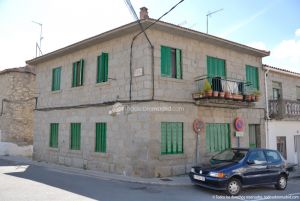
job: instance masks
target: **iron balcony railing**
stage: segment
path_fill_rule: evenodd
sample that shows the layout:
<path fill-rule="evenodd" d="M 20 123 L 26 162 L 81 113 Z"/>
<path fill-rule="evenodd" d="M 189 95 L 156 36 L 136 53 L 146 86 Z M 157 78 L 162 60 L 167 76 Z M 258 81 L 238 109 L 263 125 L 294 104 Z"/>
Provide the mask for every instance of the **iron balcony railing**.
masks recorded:
<path fill-rule="evenodd" d="M 197 92 L 204 91 L 204 84 L 207 79 L 211 86 L 212 90 L 212 91 L 225 92 L 229 92 L 233 94 L 240 94 L 242 95 L 251 94 L 256 90 L 252 87 L 251 83 L 241 80 L 227 78 L 217 77 L 204 76 L 200 76 L 195 79 L 196 87 L 195 91 L 196 90 Z"/>
<path fill-rule="evenodd" d="M 269 114 L 271 118 L 279 119 L 290 118 L 295 118 L 299 119 L 300 117 L 300 101 L 288 100 L 283 99 L 280 99 L 276 100 L 269 100 Z"/>

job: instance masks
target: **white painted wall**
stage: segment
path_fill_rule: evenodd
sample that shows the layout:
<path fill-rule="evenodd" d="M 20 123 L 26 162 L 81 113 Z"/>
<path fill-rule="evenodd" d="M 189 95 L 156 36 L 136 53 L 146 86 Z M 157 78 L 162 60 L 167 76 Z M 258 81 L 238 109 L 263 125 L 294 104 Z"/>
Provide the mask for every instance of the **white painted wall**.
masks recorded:
<path fill-rule="evenodd" d="M 297 156 L 295 152 L 295 148 L 294 137 L 296 135 L 300 135 L 300 125 L 299 121 L 280 121 L 273 120 L 269 121 L 269 136 L 268 134 L 269 140 L 269 146 L 268 148 L 277 150 L 276 137 L 279 136 L 286 136 L 287 156 L 287 161 L 290 163 L 297 163 Z"/>
<path fill-rule="evenodd" d="M 33 150 L 33 146 L 31 145 L 23 146 L 19 146 L 13 143 L 7 142 L 0 142 L 0 155 L 5 155 L 20 156 L 24 156 L 31 157 L 32 155 Z"/>

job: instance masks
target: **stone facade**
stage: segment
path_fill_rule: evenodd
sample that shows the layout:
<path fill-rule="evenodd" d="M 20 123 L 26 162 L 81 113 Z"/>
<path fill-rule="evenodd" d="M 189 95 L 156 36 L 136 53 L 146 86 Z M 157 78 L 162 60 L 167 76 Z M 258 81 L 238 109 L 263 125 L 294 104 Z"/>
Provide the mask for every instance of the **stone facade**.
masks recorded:
<path fill-rule="evenodd" d="M 141 35 L 134 41 L 132 61 L 132 70 L 143 68 L 143 75 L 132 78 L 132 102 L 129 101 L 130 67 L 130 48 L 132 37 L 139 32 L 130 26 L 138 27 L 138 25 L 128 24 L 126 30 L 116 34 L 114 29 L 111 33 L 105 33 L 103 37 L 110 35 L 108 39 L 100 39 L 102 35 L 98 36 L 99 40 L 89 45 L 74 44 L 73 49 L 64 53 L 54 52 L 26 63 L 36 66 L 38 98 L 37 109 L 35 113 L 34 158 L 75 167 L 93 169 L 133 176 L 154 177 L 161 177 L 186 173 L 195 162 L 195 140 L 196 136 L 192 128 L 193 119 L 200 118 L 206 123 L 228 123 L 230 127 L 231 147 L 237 146 L 237 140 L 234 135 L 233 121 L 238 116 L 243 118 L 246 124 L 260 124 L 261 146 L 265 146 L 264 107 L 265 107 L 264 96 L 254 107 L 235 109 L 228 107 L 214 107 L 196 106 L 191 94 L 195 91 L 194 77 L 206 74 L 206 55 L 222 58 L 226 60 L 226 69 L 228 77 L 242 80 L 246 79 L 245 65 L 247 64 L 258 67 L 260 89 L 264 95 L 264 84 L 261 58 L 268 54 L 237 44 L 221 45 L 220 39 L 200 33 L 188 33 L 188 31 L 166 23 L 158 23 L 160 24 L 146 31 L 154 47 L 154 97 L 152 101 L 152 70 L 151 49 L 145 37 Z M 161 122 L 183 122 L 183 154 L 177 154 L 167 155 L 161 154 Z M 182 71 L 183 79 L 177 79 L 161 77 L 161 45 L 177 48 L 182 50 Z M 107 148 L 106 153 L 95 153 L 95 122 L 107 122 Z M 106 51 L 109 55 L 108 82 L 96 84 L 97 56 Z M 72 63 L 81 59 L 85 60 L 84 86 L 71 88 L 72 76 Z M 70 124 L 74 122 L 81 122 L 81 150 L 70 150 Z M 49 123 L 59 123 L 59 139 L 58 148 L 49 148 Z M 61 89 L 55 92 L 51 91 L 52 68 L 62 66 L 61 81 Z M 201 131 L 199 148 L 201 162 L 205 162 L 213 153 L 206 153 L 205 131 Z M 126 110 L 118 115 L 109 115 L 112 104 L 119 102 L 132 110 Z M 245 126 L 245 135 L 241 139 L 241 146 L 249 147 L 248 127 Z M 171 111 L 142 111 L 137 108 L 172 108 Z M 196 37 L 206 37 L 210 39 L 205 40 Z"/>
<path fill-rule="evenodd" d="M 277 68 L 266 65 L 263 66 L 267 72 L 267 96 L 269 103 L 269 118 L 267 122 L 267 131 L 268 147 L 280 151 L 287 161 L 288 163 L 297 164 L 300 166 L 300 148 L 297 149 L 300 145 L 297 145 L 297 141 L 300 142 L 300 140 L 296 140 L 297 138 L 300 139 L 300 100 L 299 94 L 297 97 L 297 88 L 298 86 L 300 91 L 300 74 Z M 273 93 L 273 88 L 279 89 L 280 95 L 276 101 Z M 287 110 L 288 107 L 291 110 Z"/>
<path fill-rule="evenodd" d="M 0 130 L 1 130 L 0 141 L 2 146 L 10 146 L 7 143 L 12 143 L 20 146 L 33 145 L 33 111 L 35 107 L 35 75 L 32 69 L 28 67 L 24 67 L 22 68 L 17 68 L 4 70 L 0 72 L 0 95 L 1 103 Z M 13 153 L 17 153 L 14 150 Z"/>

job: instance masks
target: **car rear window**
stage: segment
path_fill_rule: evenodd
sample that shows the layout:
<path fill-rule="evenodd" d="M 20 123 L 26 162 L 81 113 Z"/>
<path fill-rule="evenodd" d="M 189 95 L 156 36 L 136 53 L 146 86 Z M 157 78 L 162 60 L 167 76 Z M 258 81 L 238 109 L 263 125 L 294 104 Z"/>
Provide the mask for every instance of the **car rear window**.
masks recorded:
<path fill-rule="evenodd" d="M 266 156 L 267 160 L 269 163 L 273 163 L 281 161 L 281 157 L 280 156 L 276 151 L 272 151 L 268 150 L 267 152 L 266 150 Z"/>

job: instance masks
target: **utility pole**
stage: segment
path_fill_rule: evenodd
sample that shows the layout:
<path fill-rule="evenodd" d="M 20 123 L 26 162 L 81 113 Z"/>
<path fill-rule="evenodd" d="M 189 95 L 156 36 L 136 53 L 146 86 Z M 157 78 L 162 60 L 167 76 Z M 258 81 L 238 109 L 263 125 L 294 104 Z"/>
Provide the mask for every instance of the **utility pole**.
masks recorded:
<path fill-rule="evenodd" d="M 37 53 L 38 51 L 37 50 L 39 49 L 39 56 L 42 55 L 41 47 L 41 43 L 43 38 L 42 33 L 42 24 L 38 22 L 32 21 L 34 23 L 40 26 L 40 38 L 39 43 L 40 44 L 36 43 L 36 56 L 37 58 Z"/>
<path fill-rule="evenodd" d="M 207 19 L 207 29 L 206 33 L 208 34 L 208 17 L 211 17 L 211 15 L 221 11 L 223 10 L 223 8 L 212 12 L 210 12 L 206 15 Z"/>

